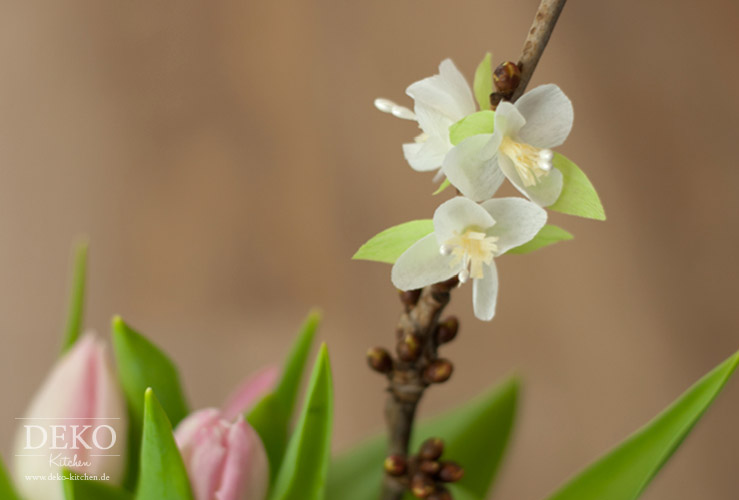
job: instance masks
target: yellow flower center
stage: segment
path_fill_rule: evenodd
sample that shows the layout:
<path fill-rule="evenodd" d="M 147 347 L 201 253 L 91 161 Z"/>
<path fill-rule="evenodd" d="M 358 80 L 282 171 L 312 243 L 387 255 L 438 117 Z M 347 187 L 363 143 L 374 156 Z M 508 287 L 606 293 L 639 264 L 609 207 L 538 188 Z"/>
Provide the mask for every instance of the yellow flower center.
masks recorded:
<path fill-rule="evenodd" d="M 496 242 L 499 237 L 488 236 L 483 232 L 477 231 L 473 229 L 468 229 L 463 233 L 448 240 L 441 246 L 441 253 L 444 255 L 453 255 L 454 257 L 450 263 L 450 267 L 457 267 L 461 262 L 463 265 L 463 269 L 459 274 L 459 278 L 461 282 L 466 282 L 469 278 L 478 279 L 483 278 L 483 264 L 490 265 L 493 260 L 494 254 L 497 250 Z"/>
<path fill-rule="evenodd" d="M 552 162 L 553 154 L 551 150 L 537 148 L 528 144 L 516 142 L 508 136 L 504 136 L 499 148 L 500 151 L 511 159 L 524 185 L 528 187 L 536 185 L 540 179 L 548 174 L 552 167 Z"/>

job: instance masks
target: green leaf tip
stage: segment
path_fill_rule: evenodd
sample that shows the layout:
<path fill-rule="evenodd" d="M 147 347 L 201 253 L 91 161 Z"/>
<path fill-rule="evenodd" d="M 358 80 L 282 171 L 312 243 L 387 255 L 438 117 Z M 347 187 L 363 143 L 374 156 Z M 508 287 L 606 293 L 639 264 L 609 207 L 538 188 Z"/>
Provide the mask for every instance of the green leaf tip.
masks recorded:
<path fill-rule="evenodd" d="M 490 95 L 493 91 L 493 72 L 491 60 L 493 55 L 489 52 L 487 52 L 477 67 L 475 73 L 473 83 L 473 89 L 476 100 L 481 110 L 490 109 L 491 105 L 490 100 Z"/>
<path fill-rule="evenodd" d="M 549 500 L 633 500 L 640 497 L 651 481 L 673 454 L 707 410 L 723 388 L 735 370 L 739 361 L 739 351 L 719 365 L 697 382 L 658 416 L 603 457 L 588 467 L 552 496 Z"/>
<path fill-rule="evenodd" d="M 275 500 L 322 500 L 324 496 L 331 450 L 331 435 L 333 424 L 333 384 L 328 350 L 326 344 L 322 343 L 316 359 L 300 417 L 289 443 L 285 457 L 278 473 L 270 499 Z"/>
<path fill-rule="evenodd" d="M 554 153 L 553 166 L 563 174 L 563 187 L 560 195 L 556 202 L 547 208 L 562 213 L 603 221 L 607 219 L 600 199 L 593 185 L 583 171 L 573 162 L 559 153 Z"/>
<path fill-rule="evenodd" d="M 150 387 L 145 390 L 144 401 L 144 412 L 138 484 L 136 490 L 136 500 L 189 500 L 193 498 L 188 475 L 173 434 L 173 427 L 157 397 L 153 389 Z"/>
<path fill-rule="evenodd" d="M 449 131 L 450 142 L 455 146 L 462 142 L 463 140 L 476 135 L 485 134 L 492 134 L 494 130 L 495 116 L 495 112 L 489 109 L 476 112 L 465 117 L 450 126 Z"/>
<path fill-rule="evenodd" d="M 506 254 L 526 254 L 534 251 L 554 244 L 561 241 L 568 241 L 573 239 L 574 237 L 571 233 L 555 225 L 545 225 L 533 239 L 526 243 L 518 247 L 513 248 L 507 251 Z"/>
<path fill-rule="evenodd" d="M 365 260 L 393 264 L 406 250 L 423 237 L 432 233 L 434 229 L 432 219 L 422 219 L 408 222 L 391 227 L 379 233 L 362 245 L 352 258 L 355 260 Z"/>
<path fill-rule="evenodd" d="M 61 349 L 62 354 L 72 347 L 82 333 L 84 322 L 84 313 L 87 266 L 89 243 L 86 238 L 82 238 L 76 243 L 74 251 L 72 278 L 72 284 L 70 292 L 65 332 Z"/>
<path fill-rule="evenodd" d="M 434 196 L 439 194 L 446 190 L 451 184 L 451 183 L 448 178 L 445 178 L 443 182 L 440 185 L 432 194 Z"/>
<path fill-rule="evenodd" d="M 309 313 L 302 326 L 284 363 L 281 377 L 277 384 L 275 389 L 260 400 L 248 413 L 247 420 L 259 435 L 265 448 L 270 466 L 270 484 L 274 484 L 286 450 L 290 434 L 289 430 L 307 362 L 321 319 L 321 313 L 315 309 Z"/>

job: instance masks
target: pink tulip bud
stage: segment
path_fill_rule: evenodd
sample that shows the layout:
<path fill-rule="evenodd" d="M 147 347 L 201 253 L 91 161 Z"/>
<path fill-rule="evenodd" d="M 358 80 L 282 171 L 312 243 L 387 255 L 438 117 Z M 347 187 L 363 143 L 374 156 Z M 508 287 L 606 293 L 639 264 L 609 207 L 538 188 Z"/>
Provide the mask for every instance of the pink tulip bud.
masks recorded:
<path fill-rule="evenodd" d="M 243 415 L 237 416 L 235 420 L 227 420 L 218 409 L 204 409 L 194 413 L 180 423 L 174 433 L 189 475 L 195 499 L 200 500 L 263 500 L 268 487 L 268 465 L 266 453 L 258 435 L 244 419 Z"/>
<path fill-rule="evenodd" d="M 124 456 L 126 448 L 127 416 L 125 404 L 104 344 L 89 333 L 78 340 L 72 348 L 60 358 L 35 396 L 24 418 L 19 420 L 20 426 L 16 436 L 14 470 L 15 485 L 25 500 L 60 500 L 64 498 L 62 481 L 58 479 L 65 467 L 79 474 L 116 483 L 122 482 L 125 464 Z"/>

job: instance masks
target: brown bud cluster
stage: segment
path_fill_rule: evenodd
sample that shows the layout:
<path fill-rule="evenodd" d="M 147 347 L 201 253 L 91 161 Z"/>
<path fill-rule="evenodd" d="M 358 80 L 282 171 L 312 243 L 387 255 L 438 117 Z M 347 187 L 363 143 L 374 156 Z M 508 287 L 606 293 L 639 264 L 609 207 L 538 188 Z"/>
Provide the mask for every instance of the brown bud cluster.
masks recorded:
<path fill-rule="evenodd" d="M 392 371 L 393 367 L 393 361 L 388 351 L 380 347 L 376 347 L 368 350 L 367 355 L 367 360 L 370 367 L 377 372 L 386 374 Z"/>
<path fill-rule="evenodd" d="M 493 82 L 498 92 L 505 93 L 510 93 L 514 92 L 520 83 L 521 79 L 521 71 L 518 65 L 510 61 L 507 61 L 500 64 L 493 72 Z"/>
<path fill-rule="evenodd" d="M 457 316 L 450 316 L 443 321 L 439 323 L 437 330 L 437 343 L 442 344 L 450 342 L 456 338 L 458 332 L 459 326 L 459 322 Z"/>
<path fill-rule="evenodd" d="M 453 365 L 449 360 L 443 359 L 437 359 L 429 364 L 424 371 L 423 378 L 426 383 L 442 383 L 446 381 L 451 377 L 453 370 Z"/>
<path fill-rule="evenodd" d="M 418 471 L 411 479 L 411 493 L 418 498 L 428 498 L 435 491 L 436 487 L 435 481 L 428 475 Z"/>
<path fill-rule="evenodd" d="M 414 290 L 404 291 L 399 291 L 400 300 L 406 308 L 406 310 L 409 310 L 416 305 L 420 297 L 421 289 Z"/>
<path fill-rule="evenodd" d="M 421 340 L 416 335 L 410 334 L 403 337 L 398 344 L 396 349 L 399 359 L 405 362 L 411 362 L 415 361 L 420 357 L 421 351 Z"/>
<path fill-rule="evenodd" d="M 442 440 L 437 438 L 430 438 L 423 442 L 416 457 L 412 458 L 408 466 L 410 474 L 410 490 L 415 497 L 430 500 L 452 500 L 452 495 L 443 484 L 458 481 L 464 476 L 464 470 L 455 462 L 440 460 L 444 452 L 444 444 Z"/>
<path fill-rule="evenodd" d="M 405 457 L 401 455 L 390 455 L 385 459 L 384 464 L 384 468 L 387 474 L 391 475 L 396 477 L 405 475 L 407 471 L 407 461 Z"/>

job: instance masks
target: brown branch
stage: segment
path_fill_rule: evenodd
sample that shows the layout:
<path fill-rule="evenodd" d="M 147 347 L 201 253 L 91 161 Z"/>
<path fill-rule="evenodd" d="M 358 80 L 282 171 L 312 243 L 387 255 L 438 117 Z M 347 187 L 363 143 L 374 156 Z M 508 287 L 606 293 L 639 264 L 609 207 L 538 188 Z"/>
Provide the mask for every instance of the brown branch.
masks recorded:
<path fill-rule="evenodd" d="M 400 319 L 397 330 L 398 342 L 398 360 L 393 362 L 386 351 L 375 350 L 374 368 L 387 373 L 389 381 L 385 415 L 388 432 L 388 455 L 406 458 L 409 453 L 409 447 L 417 407 L 427 387 L 434 381 L 445 381 L 451 373 L 451 363 L 438 359 L 439 335 L 439 318 L 450 299 L 451 291 L 459 282 L 455 279 L 427 287 L 420 291 L 420 295 L 407 292 L 402 296 L 407 309 Z M 549 39 L 566 0 L 542 0 L 524 44 L 518 66 L 521 72 L 520 79 L 508 100 L 514 101 L 524 93 Z M 409 487 L 409 476 L 401 474 L 396 476 L 385 474 L 381 500 L 401 500 Z"/>
<path fill-rule="evenodd" d="M 533 22 L 523 46 L 521 55 L 519 59 L 518 65 L 521 71 L 521 79 L 510 100 L 515 101 L 523 94 L 546 47 L 555 25 L 567 0 L 542 0 L 536 14 Z"/>

